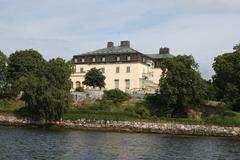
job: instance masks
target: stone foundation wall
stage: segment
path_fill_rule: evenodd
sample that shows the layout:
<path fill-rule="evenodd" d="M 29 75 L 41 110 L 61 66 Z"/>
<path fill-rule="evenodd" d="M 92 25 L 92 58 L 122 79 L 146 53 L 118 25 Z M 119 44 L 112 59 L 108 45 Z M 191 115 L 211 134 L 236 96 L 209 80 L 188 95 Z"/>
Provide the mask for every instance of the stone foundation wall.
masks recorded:
<path fill-rule="evenodd" d="M 49 123 L 48 125 L 52 125 L 57 127 L 74 128 L 85 129 L 104 130 L 119 131 L 140 132 L 157 133 L 166 134 L 170 134 L 179 135 L 177 134 L 186 135 L 196 135 L 219 136 L 236 136 L 240 137 L 240 127 L 226 127 L 211 125 L 192 125 L 182 124 L 171 122 L 158 122 L 154 123 L 148 122 L 124 121 L 118 121 L 98 120 L 94 120 L 78 119 L 80 120 L 72 121 L 68 120 Z M 15 117 L 7 116 L 0 116 L 0 124 L 9 125 L 47 125 L 43 124 L 37 122 L 29 121 L 31 120 L 18 119 Z"/>
<path fill-rule="evenodd" d="M 83 92 L 71 92 L 71 96 L 73 101 L 76 102 L 80 102 L 86 100 L 93 100 L 102 99 L 102 97 L 104 93 L 102 90 L 87 90 Z"/>

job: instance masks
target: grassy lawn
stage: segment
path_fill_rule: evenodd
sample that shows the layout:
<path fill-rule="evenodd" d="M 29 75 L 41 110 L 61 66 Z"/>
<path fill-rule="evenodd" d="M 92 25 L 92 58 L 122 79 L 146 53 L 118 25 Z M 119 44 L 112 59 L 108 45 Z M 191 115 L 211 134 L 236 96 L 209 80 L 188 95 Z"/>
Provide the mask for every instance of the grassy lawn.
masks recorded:
<path fill-rule="evenodd" d="M 66 113 L 64 115 L 63 119 L 68 120 L 75 120 L 83 118 L 87 119 L 102 120 L 108 120 L 135 121 L 158 122 L 174 122 L 186 124 L 204 124 L 209 125 L 232 126 L 240 126 L 240 113 L 236 112 L 229 111 L 223 114 L 219 115 L 212 116 L 211 118 L 207 118 L 203 120 L 199 120 L 187 118 L 171 118 L 151 116 L 143 116 L 134 111 L 132 104 L 131 102 L 129 106 L 128 102 L 127 104 L 123 104 L 123 106 L 121 107 L 113 107 L 109 109 L 100 108 L 102 109 L 100 109 L 84 103 L 84 107 L 73 107 L 73 106 L 67 109 Z M 8 101 L 0 100 L 0 115 L 16 115 L 17 111 L 26 105 L 24 103 L 23 101 L 16 101 L 12 100 Z"/>
<path fill-rule="evenodd" d="M 16 111 L 25 106 L 25 103 L 23 101 L 19 100 L 18 101 L 12 100 L 0 100 L 0 115 L 14 115 Z"/>
<path fill-rule="evenodd" d="M 109 111 L 94 110 L 88 109 L 83 109 L 69 108 L 67 112 L 65 113 L 64 118 L 65 120 L 69 119 L 70 120 L 76 120 L 82 118 L 88 119 L 103 120 L 119 120 L 136 121 L 157 122 L 173 122 L 187 124 L 191 124 L 200 125 L 200 124 L 205 125 L 209 125 L 230 126 L 240 126 L 240 113 L 236 112 L 232 112 L 226 115 L 217 116 L 211 117 L 213 118 L 208 118 L 204 120 L 199 120 L 187 118 L 174 118 L 158 117 L 152 116 L 146 117 L 142 117 L 138 114 L 124 111 L 120 112 L 114 111 L 115 112 Z"/>
<path fill-rule="evenodd" d="M 224 126 L 240 126 L 240 113 L 238 112 L 231 112 L 231 115 L 221 116 L 219 116 L 212 118 L 207 119 L 205 123 L 208 124 L 212 124 Z"/>

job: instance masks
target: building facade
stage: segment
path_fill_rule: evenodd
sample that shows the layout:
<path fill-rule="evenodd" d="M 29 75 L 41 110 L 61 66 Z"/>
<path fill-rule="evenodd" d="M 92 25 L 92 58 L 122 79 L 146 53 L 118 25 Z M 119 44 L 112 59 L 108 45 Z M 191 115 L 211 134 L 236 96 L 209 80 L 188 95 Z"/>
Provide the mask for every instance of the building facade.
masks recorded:
<path fill-rule="evenodd" d="M 158 87 L 159 81 L 162 71 L 160 65 L 164 59 L 173 57 L 169 52 L 169 48 L 160 48 L 159 54 L 144 54 L 131 48 L 129 41 L 121 41 L 120 46 L 114 46 L 114 42 L 108 42 L 107 47 L 102 49 L 73 56 L 74 72 L 71 76 L 72 86 L 72 90 L 76 89 L 76 88 L 81 86 L 87 88 L 82 83 L 88 70 L 95 68 L 100 69 L 105 76 L 106 77 L 105 82 L 106 84 L 105 89 L 112 89 L 117 88 L 123 91 L 128 92 L 140 91 L 151 92 L 155 91 Z"/>

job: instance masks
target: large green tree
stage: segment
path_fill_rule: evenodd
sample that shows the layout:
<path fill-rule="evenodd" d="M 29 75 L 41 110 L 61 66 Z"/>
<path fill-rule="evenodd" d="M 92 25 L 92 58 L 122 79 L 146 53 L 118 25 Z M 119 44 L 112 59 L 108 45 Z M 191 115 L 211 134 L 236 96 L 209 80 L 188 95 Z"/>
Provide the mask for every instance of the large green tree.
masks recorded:
<path fill-rule="evenodd" d="M 240 51 L 240 43 L 238 44 L 237 44 L 232 48 L 236 51 Z"/>
<path fill-rule="evenodd" d="M 32 49 L 28 50 L 17 51 L 9 56 L 9 63 L 8 67 L 7 78 L 10 85 L 11 83 L 12 95 L 15 96 L 20 93 L 19 92 L 23 90 L 24 86 L 27 81 L 27 77 L 36 76 L 42 75 L 43 73 L 44 65 L 46 61 L 45 61 L 40 53 Z"/>
<path fill-rule="evenodd" d="M 163 69 L 162 75 L 160 81 L 160 95 L 158 95 L 159 99 L 160 105 L 165 105 L 166 108 L 172 108 L 172 114 L 176 116 L 186 116 L 187 110 L 188 105 L 196 105 L 200 104 L 204 96 L 204 92 L 203 88 L 202 79 L 198 70 L 198 65 L 195 61 L 193 57 L 185 55 L 181 56 L 180 55 L 169 59 L 165 60 L 162 65 L 162 71 Z"/>
<path fill-rule="evenodd" d="M 55 58 L 57 59 L 52 59 L 47 63 L 46 68 L 44 71 L 45 75 L 50 83 L 56 87 L 56 88 L 70 90 L 71 88 L 71 82 L 69 78 L 70 78 L 72 68 L 71 70 L 71 66 L 72 67 L 70 62 L 66 62 L 66 61 L 60 58 Z"/>
<path fill-rule="evenodd" d="M 7 85 L 6 78 L 7 67 L 8 61 L 7 57 L 4 53 L 0 51 L 0 98 L 3 98 L 5 93 L 6 85 Z"/>
<path fill-rule="evenodd" d="M 233 110 L 240 111 L 240 52 L 239 45 L 234 46 L 235 50 L 235 51 L 231 53 L 226 53 L 222 55 L 217 56 L 214 60 L 213 67 L 215 74 L 213 77 L 213 83 L 217 89 L 217 96 L 218 100 L 220 100 L 226 102 Z"/>
<path fill-rule="evenodd" d="M 105 76 L 103 75 L 101 70 L 99 69 L 93 68 L 91 69 L 87 72 L 85 76 L 85 80 L 83 82 L 84 85 L 91 86 L 95 88 L 95 87 L 99 87 L 100 89 L 105 87 Z"/>
<path fill-rule="evenodd" d="M 56 58 L 58 59 L 53 59 L 46 63 L 45 64 L 43 74 L 38 76 L 33 76 L 29 78 L 25 86 L 23 99 L 24 99 L 30 112 L 34 114 L 34 115 L 38 115 L 37 118 L 47 121 L 57 120 L 61 119 L 66 109 L 69 105 L 70 99 L 70 80 L 69 80 L 71 72 L 71 67 L 70 63 L 66 63 L 62 58 Z"/>

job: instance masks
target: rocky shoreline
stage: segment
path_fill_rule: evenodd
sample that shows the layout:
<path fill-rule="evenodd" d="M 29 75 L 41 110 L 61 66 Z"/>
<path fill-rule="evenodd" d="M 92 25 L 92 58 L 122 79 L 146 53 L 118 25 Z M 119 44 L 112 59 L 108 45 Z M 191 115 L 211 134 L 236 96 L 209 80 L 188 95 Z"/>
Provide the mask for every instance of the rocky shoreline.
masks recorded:
<path fill-rule="evenodd" d="M 19 119 L 13 116 L 0 116 L 0 125 L 26 126 L 50 126 L 64 128 L 71 128 L 84 129 L 95 130 L 118 131 L 136 132 L 153 133 L 167 134 L 176 135 L 188 135 L 211 136 L 231 136 L 240 137 L 240 127 L 227 127 L 212 125 L 193 125 L 183 124 L 172 122 L 148 122 L 126 121 L 120 121 L 98 120 L 91 120 L 81 119 L 73 121 L 69 120 L 66 120 L 48 123 L 42 123 L 33 121 L 26 119 Z"/>

